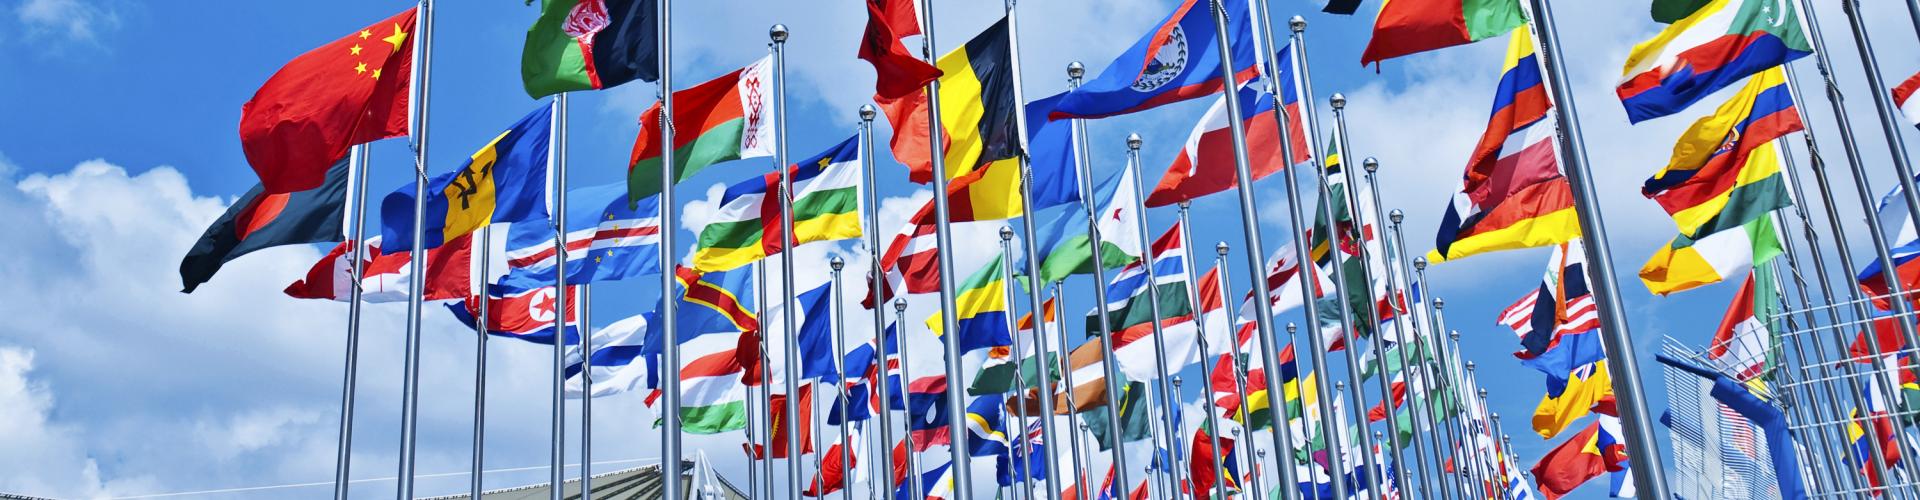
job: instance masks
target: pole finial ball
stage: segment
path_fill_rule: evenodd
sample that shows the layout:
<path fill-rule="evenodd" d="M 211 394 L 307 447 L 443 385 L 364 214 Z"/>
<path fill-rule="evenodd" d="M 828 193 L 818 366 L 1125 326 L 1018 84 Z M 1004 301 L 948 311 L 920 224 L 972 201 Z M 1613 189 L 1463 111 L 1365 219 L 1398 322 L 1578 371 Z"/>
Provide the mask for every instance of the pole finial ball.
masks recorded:
<path fill-rule="evenodd" d="M 774 24 L 769 30 L 769 35 L 772 41 L 776 43 L 783 43 L 788 39 L 789 33 L 788 28 L 783 24 Z"/>
<path fill-rule="evenodd" d="M 1413 264 L 1416 270 L 1423 270 L 1428 266 L 1428 262 L 1422 255 L 1421 257 L 1417 257 L 1413 260 Z"/>
<path fill-rule="evenodd" d="M 1216 253 L 1222 256 L 1224 256 L 1228 254 L 1230 250 L 1230 246 L 1223 241 L 1216 243 Z"/>
<path fill-rule="evenodd" d="M 1442 298 L 1436 297 L 1433 301 L 1433 307 L 1437 309 L 1444 309 L 1446 301 Z"/>
<path fill-rule="evenodd" d="M 1085 69 L 1083 64 L 1077 60 L 1072 62 L 1068 63 L 1066 71 L 1068 76 L 1074 79 L 1078 79 L 1084 76 Z"/>
<path fill-rule="evenodd" d="M 894 307 L 897 313 L 904 313 L 907 307 L 907 302 L 905 298 L 897 298 L 894 302 Z"/>
<path fill-rule="evenodd" d="M 1389 212 L 1388 216 L 1392 223 L 1399 224 L 1403 222 L 1405 214 L 1401 209 L 1394 209 Z"/>
<path fill-rule="evenodd" d="M 1377 171 L 1379 167 L 1379 163 L 1377 159 L 1373 157 L 1368 157 L 1363 160 L 1363 167 L 1367 173 L 1373 173 Z"/>
<path fill-rule="evenodd" d="M 873 121 L 877 114 L 876 108 L 871 104 L 863 104 L 859 110 L 859 116 L 864 121 Z"/>
<path fill-rule="evenodd" d="M 1290 19 L 1289 24 L 1291 30 L 1296 33 L 1303 32 L 1306 27 L 1306 21 L 1302 16 L 1296 15 Z"/>
<path fill-rule="evenodd" d="M 1336 110 L 1341 110 L 1346 106 L 1347 101 L 1343 93 L 1338 93 L 1336 92 L 1330 96 L 1330 103 L 1332 108 Z"/>
<path fill-rule="evenodd" d="M 1006 226 L 1002 226 L 999 231 L 999 235 L 1002 241 L 1009 241 L 1014 237 L 1014 232 L 1011 228 Z"/>
<path fill-rule="evenodd" d="M 1136 133 L 1130 133 L 1126 140 L 1127 147 L 1131 150 L 1136 151 L 1140 148 L 1143 142 L 1142 138 Z"/>
<path fill-rule="evenodd" d="M 845 262 L 843 258 L 836 255 L 831 258 L 829 262 L 833 270 L 838 271 L 842 270 L 844 268 Z"/>
<path fill-rule="evenodd" d="M 1298 327 L 1296 323 L 1290 322 L 1286 325 L 1286 329 L 1290 335 L 1296 332 Z"/>

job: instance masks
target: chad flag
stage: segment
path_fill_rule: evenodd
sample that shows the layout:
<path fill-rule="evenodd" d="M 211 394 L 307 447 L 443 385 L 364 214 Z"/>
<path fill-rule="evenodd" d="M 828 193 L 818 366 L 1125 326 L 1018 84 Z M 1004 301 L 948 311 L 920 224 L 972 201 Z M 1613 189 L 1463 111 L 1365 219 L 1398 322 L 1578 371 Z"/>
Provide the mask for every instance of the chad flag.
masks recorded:
<path fill-rule="evenodd" d="M 938 80 L 945 172 L 948 179 L 960 177 L 987 163 L 1017 157 L 1019 149 L 1014 92 L 1007 20 L 1003 18 L 957 49 L 939 58 L 935 65 L 944 73 Z M 878 102 L 896 130 L 892 143 L 896 159 L 909 166 L 911 181 L 925 183 L 932 180 L 931 146 L 928 131 L 930 117 L 926 92 L 922 90 L 906 97 Z"/>
<path fill-rule="evenodd" d="M 545 184 L 549 151 L 551 105 L 542 105 L 477 151 L 462 168 L 430 178 L 426 187 L 423 248 L 434 248 L 447 241 L 491 223 L 521 222 L 547 218 Z M 382 249 L 385 253 L 411 249 L 415 183 L 409 183 L 385 197 L 381 203 Z"/>

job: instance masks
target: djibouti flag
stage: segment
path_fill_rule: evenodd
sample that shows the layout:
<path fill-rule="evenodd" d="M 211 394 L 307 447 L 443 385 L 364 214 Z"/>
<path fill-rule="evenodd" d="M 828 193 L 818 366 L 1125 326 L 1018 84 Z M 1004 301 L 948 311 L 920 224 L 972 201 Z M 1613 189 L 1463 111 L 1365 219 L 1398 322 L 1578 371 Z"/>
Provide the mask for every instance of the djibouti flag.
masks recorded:
<path fill-rule="evenodd" d="M 861 170 L 858 137 L 851 137 L 827 151 L 791 166 L 793 234 L 796 245 L 808 243 L 860 237 Z M 703 272 L 730 270 L 781 252 L 784 244 L 780 203 L 767 203 L 768 198 L 777 194 L 782 179 L 778 173 L 768 173 L 729 187 L 724 193 L 717 211 L 710 222 L 700 230 L 692 267 Z"/>

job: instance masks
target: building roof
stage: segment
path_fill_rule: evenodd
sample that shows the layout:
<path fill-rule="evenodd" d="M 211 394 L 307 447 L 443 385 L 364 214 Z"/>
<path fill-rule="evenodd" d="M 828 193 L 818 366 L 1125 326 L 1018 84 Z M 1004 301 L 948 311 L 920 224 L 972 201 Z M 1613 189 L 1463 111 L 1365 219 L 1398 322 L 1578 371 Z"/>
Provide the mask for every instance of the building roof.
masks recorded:
<path fill-rule="evenodd" d="M 654 464 L 594 475 L 592 483 L 593 498 L 598 500 L 659 499 L 662 495 L 663 483 L 660 464 Z M 689 486 L 684 493 L 683 499 L 746 500 L 745 494 L 716 474 L 703 474 L 708 480 L 702 480 L 695 474 L 697 470 L 695 461 L 683 460 L 681 470 L 684 471 L 682 484 Z M 550 498 L 550 488 L 547 483 L 482 492 L 481 500 L 545 500 Z M 579 479 L 568 479 L 562 486 L 562 498 L 579 499 Z M 467 493 L 432 498 L 427 500 L 450 500 L 471 498 Z M 694 491 L 701 491 L 703 496 L 693 496 Z"/>

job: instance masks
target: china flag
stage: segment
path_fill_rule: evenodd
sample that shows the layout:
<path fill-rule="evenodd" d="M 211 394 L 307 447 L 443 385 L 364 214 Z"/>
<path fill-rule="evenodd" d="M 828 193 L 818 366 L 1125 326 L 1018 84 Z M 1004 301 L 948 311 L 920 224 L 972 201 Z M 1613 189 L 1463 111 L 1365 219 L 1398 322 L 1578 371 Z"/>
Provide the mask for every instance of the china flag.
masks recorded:
<path fill-rule="evenodd" d="M 350 146 L 408 133 L 408 103 L 416 9 L 411 9 L 296 57 L 267 80 L 243 107 L 239 128 L 243 150 L 267 193 L 296 192 L 316 187 L 323 183 L 328 167 L 345 156 Z"/>

